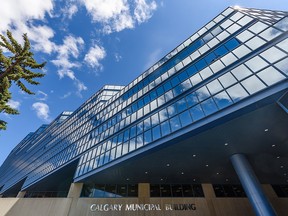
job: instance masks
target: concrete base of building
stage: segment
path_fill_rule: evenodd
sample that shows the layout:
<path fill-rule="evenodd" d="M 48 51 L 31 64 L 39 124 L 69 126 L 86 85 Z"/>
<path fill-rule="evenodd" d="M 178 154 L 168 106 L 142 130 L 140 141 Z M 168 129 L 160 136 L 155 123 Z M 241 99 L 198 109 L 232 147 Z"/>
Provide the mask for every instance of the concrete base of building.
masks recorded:
<path fill-rule="evenodd" d="M 165 216 L 188 216 L 192 215 L 199 216 L 243 216 L 254 216 L 253 210 L 247 198 L 146 198 L 141 197 L 137 198 L 68 198 L 0 198 L 0 215 L 11 216 L 40 216 L 48 216 L 53 215 L 58 216 L 109 216 L 127 216 Z M 271 198 L 270 200 L 274 208 L 279 216 L 286 216 L 288 211 L 288 198 Z"/>

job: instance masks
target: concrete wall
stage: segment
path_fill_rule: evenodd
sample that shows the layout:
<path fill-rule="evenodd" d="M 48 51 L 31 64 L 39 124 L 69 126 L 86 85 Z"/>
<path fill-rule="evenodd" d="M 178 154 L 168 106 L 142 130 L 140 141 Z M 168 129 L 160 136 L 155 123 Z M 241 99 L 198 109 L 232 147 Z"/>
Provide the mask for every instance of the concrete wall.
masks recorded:
<path fill-rule="evenodd" d="M 76 198 L 73 203 L 73 198 L 0 198 L 0 216 L 80 216 L 192 216 L 238 216 L 239 215 L 252 216 L 256 215 L 253 212 L 248 200 L 245 198 L 146 198 L 145 202 L 140 198 L 107 198 L 103 199 L 89 198 Z M 271 202 L 279 216 L 287 216 L 288 208 L 288 198 L 272 198 Z M 156 206 L 159 205 L 161 210 L 152 209 L 147 211 L 143 210 L 134 211 L 125 206 L 131 207 L 130 204 L 152 204 Z M 173 206 L 173 204 L 195 204 L 196 210 L 175 210 L 165 209 L 166 207 Z M 90 208 L 92 204 L 96 204 L 99 206 L 107 204 L 118 207 L 116 210 L 103 211 L 104 209 L 92 212 Z M 122 205 L 121 211 L 118 210 L 119 205 Z"/>

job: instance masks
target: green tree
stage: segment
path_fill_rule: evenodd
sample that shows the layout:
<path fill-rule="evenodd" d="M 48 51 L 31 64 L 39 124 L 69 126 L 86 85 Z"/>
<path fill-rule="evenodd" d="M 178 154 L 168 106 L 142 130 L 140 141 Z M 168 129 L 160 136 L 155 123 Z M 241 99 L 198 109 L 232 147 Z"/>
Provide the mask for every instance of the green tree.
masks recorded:
<path fill-rule="evenodd" d="M 37 72 L 32 72 L 31 69 L 41 69 L 45 66 L 46 62 L 41 63 L 37 63 L 33 56 L 34 55 L 30 50 L 30 43 L 27 34 L 23 34 L 23 44 L 19 44 L 13 37 L 11 32 L 7 31 L 7 36 L 0 34 L 0 92 L 0 113 L 15 114 L 19 114 L 18 110 L 14 109 L 7 104 L 9 100 L 12 96 L 9 90 L 13 82 L 23 91 L 29 94 L 35 94 L 27 88 L 23 81 L 33 85 L 37 85 L 40 83 L 33 79 L 43 77 L 45 74 Z M 6 129 L 7 122 L 0 120 L 0 130 Z M 5 50 L 5 55 L 3 53 Z"/>

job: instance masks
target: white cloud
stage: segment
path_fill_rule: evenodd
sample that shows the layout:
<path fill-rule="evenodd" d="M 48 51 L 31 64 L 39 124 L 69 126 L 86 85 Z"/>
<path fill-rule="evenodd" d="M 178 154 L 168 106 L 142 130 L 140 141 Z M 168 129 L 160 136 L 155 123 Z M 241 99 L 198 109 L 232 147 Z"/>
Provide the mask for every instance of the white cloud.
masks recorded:
<path fill-rule="evenodd" d="M 75 37 L 71 35 L 64 37 L 63 43 L 62 45 L 58 45 L 55 49 L 57 53 L 57 58 L 51 61 L 54 65 L 58 67 L 58 68 L 57 72 L 60 78 L 67 77 L 74 81 L 74 84 L 77 88 L 77 95 L 81 96 L 81 92 L 84 90 L 88 90 L 84 83 L 77 79 L 73 70 L 71 69 L 78 68 L 81 66 L 75 59 L 77 59 L 84 45 L 84 40 L 80 37 Z M 72 61 L 71 58 L 75 58 Z"/>
<path fill-rule="evenodd" d="M 136 20 L 139 24 L 146 21 L 151 18 L 154 10 L 156 10 L 157 6 L 156 2 L 154 0 L 150 3 L 147 3 L 146 0 L 136 0 L 132 1 L 124 0 L 79 0 L 85 7 L 88 12 L 91 16 L 93 22 L 97 23 L 101 23 L 103 26 L 103 32 L 107 34 L 114 32 L 118 32 L 126 29 L 130 29 L 135 27 Z M 134 6 L 134 12 L 130 13 L 133 11 Z"/>
<path fill-rule="evenodd" d="M 64 99 L 69 97 L 69 95 L 70 97 L 72 93 L 71 92 L 67 92 L 67 93 L 60 97 L 60 99 Z"/>
<path fill-rule="evenodd" d="M 135 0 L 136 6 L 134 13 L 135 17 L 139 24 L 145 22 L 152 17 L 153 13 L 157 8 L 157 5 L 155 1 L 153 1 L 150 3 L 148 3 L 144 0 Z"/>
<path fill-rule="evenodd" d="M 90 67 L 95 68 L 101 70 L 103 69 L 103 67 L 100 63 L 101 60 L 105 58 L 106 54 L 105 49 L 103 47 L 96 45 L 94 45 L 94 46 L 90 48 L 88 52 L 85 56 L 84 60 Z"/>
<path fill-rule="evenodd" d="M 37 102 L 32 105 L 32 109 L 36 111 L 36 114 L 38 118 L 47 122 L 50 121 L 49 112 L 50 112 L 49 110 L 49 106 L 46 104 L 41 102 Z"/>
<path fill-rule="evenodd" d="M 20 105 L 21 105 L 19 101 L 16 101 L 11 99 L 7 102 L 7 106 L 8 104 L 11 108 L 15 109 L 19 109 Z"/>
<path fill-rule="evenodd" d="M 38 100 L 45 101 L 47 100 L 48 96 L 49 95 L 44 92 L 39 90 L 38 90 L 36 95 Z"/>
<path fill-rule="evenodd" d="M 29 38 L 33 42 L 33 46 L 36 50 L 40 50 L 47 53 L 51 53 L 53 50 L 54 43 L 50 41 L 54 34 L 53 30 L 49 27 L 45 25 L 35 25 L 32 20 L 40 20 L 45 21 L 45 15 L 47 14 L 51 15 L 53 8 L 53 0 L 42 1 L 26 0 L 10 0 L 8 1 L 1 1 L 0 14 L 1 25 L 0 26 L 0 31 L 2 34 L 6 32 L 7 29 L 10 29 L 17 40 L 20 40 L 23 33 L 27 33 Z"/>

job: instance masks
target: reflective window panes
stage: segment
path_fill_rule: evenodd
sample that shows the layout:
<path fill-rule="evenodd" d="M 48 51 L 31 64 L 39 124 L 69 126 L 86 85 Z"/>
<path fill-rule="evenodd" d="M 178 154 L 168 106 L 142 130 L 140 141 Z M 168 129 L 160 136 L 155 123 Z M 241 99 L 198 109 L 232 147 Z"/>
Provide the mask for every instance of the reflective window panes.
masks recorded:
<path fill-rule="evenodd" d="M 207 84 L 207 87 L 211 94 L 214 94 L 222 90 L 223 88 L 217 79 L 216 79 L 211 82 Z"/>
<path fill-rule="evenodd" d="M 210 95 L 206 87 L 204 86 L 202 87 L 196 91 L 196 93 L 198 97 L 199 101 L 202 101 L 209 97 Z"/>
<path fill-rule="evenodd" d="M 275 64 L 275 65 L 279 70 L 285 74 L 286 74 L 287 77 L 288 75 L 288 65 L 287 67 L 288 63 L 288 58 L 285 58 L 285 59 Z"/>
<path fill-rule="evenodd" d="M 199 74 L 196 74 L 190 78 L 190 80 L 193 85 L 193 86 L 201 82 L 202 80 L 202 79 Z"/>
<path fill-rule="evenodd" d="M 172 132 L 173 132 L 181 128 L 181 123 L 180 125 L 179 117 L 177 116 L 174 117 L 170 119 L 170 124 Z"/>
<path fill-rule="evenodd" d="M 223 91 L 219 93 L 213 97 L 215 102 L 217 105 L 219 109 L 225 108 L 226 107 L 230 105 L 231 103 L 232 105 L 232 102 L 230 98 L 226 92 L 224 91 Z"/>
<path fill-rule="evenodd" d="M 275 28 L 276 27 L 284 31 L 287 31 L 288 29 L 288 17 L 285 17 L 285 18 L 281 20 L 277 23 L 275 24 Z"/>
<path fill-rule="evenodd" d="M 241 83 L 250 94 L 252 94 L 259 91 L 264 88 L 267 87 L 255 76 L 251 76 L 253 77 L 250 77 L 242 81 Z"/>
<path fill-rule="evenodd" d="M 212 74 L 213 76 L 213 74 L 210 68 L 208 67 L 207 67 L 201 71 L 200 72 L 201 77 L 204 79 L 205 79 L 211 76 Z"/>
<path fill-rule="evenodd" d="M 237 81 L 233 76 L 231 73 L 227 73 L 225 74 L 220 77 L 219 76 L 219 80 L 221 83 L 225 88 L 232 85 L 233 84 L 237 82 Z"/>
<path fill-rule="evenodd" d="M 288 39 L 286 39 L 277 44 L 278 47 L 287 52 L 288 52 Z"/>
<path fill-rule="evenodd" d="M 242 18 L 237 22 L 237 23 L 243 26 L 247 24 L 253 20 L 251 17 L 246 16 Z"/>
<path fill-rule="evenodd" d="M 196 121 L 204 117 L 204 113 L 200 105 L 197 105 L 193 107 L 190 109 L 190 112 L 194 121 Z"/>
<path fill-rule="evenodd" d="M 259 21 L 258 22 L 252 25 L 249 29 L 251 31 L 257 34 L 262 31 L 268 27 L 269 26 Z"/>
<path fill-rule="evenodd" d="M 265 67 L 268 66 L 268 63 L 258 56 L 255 57 L 249 60 L 245 63 L 253 72 L 256 72 Z"/>
<path fill-rule="evenodd" d="M 271 85 L 280 81 L 286 78 L 285 77 L 284 75 L 283 75 L 274 68 L 272 66 L 267 68 L 262 71 L 261 71 L 257 74 L 267 85 Z"/>
<path fill-rule="evenodd" d="M 254 36 L 254 34 L 247 30 L 244 31 L 235 37 L 242 42 L 246 42 L 246 41 Z"/>
<path fill-rule="evenodd" d="M 248 96 L 248 94 L 240 84 L 237 84 L 227 89 L 227 92 L 234 102 L 236 102 Z"/>
<path fill-rule="evenodd" d="M 218 110 L 216 105 L 215 104 L 215 103 L 212 98 L 210 98 L 206 100 L 201 103 L 201 105 L 204 111 L 205 115 L 209 115 L 217 111 Z"/>
<path fill-rule="evenodd" d="M 272 27 L 269 28 L 260 34 L 261 37 L 269 41 L 270 40 L 274 39 L 276 37 L 282 33 L 282 32 Z"/>
<path fill-rule="evenodd" d="M 198 99 L 195 92 L 192 93 L 186 96 L 186 99 L 185 97 L 188 106 L 190 107 L 193 106 L 198 103 Z"/>
<path fill-rule="evenodd" d="M 162 136 L 169 135 L 171 131 L 171 130 L 170 126 L 169 121 L 166 121 L 164 122 L 160 125 L 161 127 Z"/>
<path fill-rule="evenodd" d="M 230 17 L 230 19 L 234 21 L 235 22 L 240 19 L 240 18 L 244 16 L 244 14 L 240 12 L 236 12 L 235 14 Z"/>
<path fill-rule="evenodd" d="M 253 50 L 254 50 L 258 48 L 264 44 L 265 44 L 265 41 L 257 36 L 255 36 L 255 37 L 246 42 L 246 45 Z"/>
<path fill-rule="evenodd" d="M 239 58 L 240 58 L 246 55 L 252 51 L 247 47 L 248 46 L 242 45 L 240 46 L 233 51 L 234 54 Z"/>
<path fill-rule="evenodd" d="M 272 63 L 273 63 L 287 55 L 283 52 L 275 47 L 272 47 L 262 53 L 260 55 L 269 62 Z"/>
<path fill-rule="evenodd" d="M 228 53 L 228 54 L 221 58 L 221 61 L 227 66 L 231 64 L 237 60 L 237 58 L 232 53 Z"/>
<path fill-rule="evenodd" d="M 216 61 L 210 65 L 210 67 L 214 73 L 218 72 L 219 71 L 225 67 L 223 63 L 219 60 Z"/>
<path fill-rule="evenodd" d="M 243 65 L 241 65 L 237 67 L 230 71 L 232 72 L 232 73 L 239 81 L 243 79 L 252 74 L 252 73 L 246 66 L 242 64 Z"/>
<path fill-rule="evenodd" d="M 182 127 L 183 127 L 187 125 L 192 123 L 192 119 L 188 110 L 180 114 L 179 115 L 180 120 Z"/>

